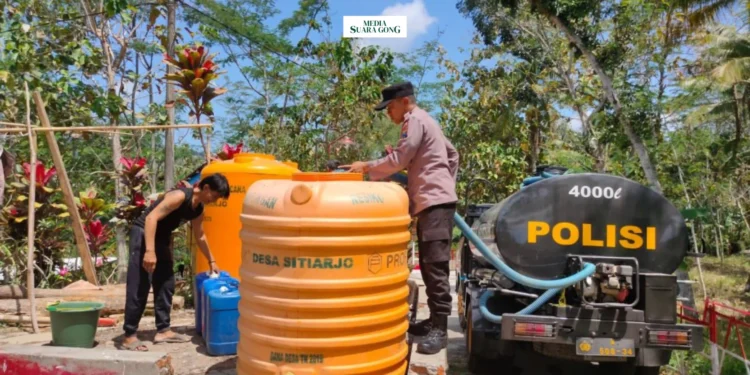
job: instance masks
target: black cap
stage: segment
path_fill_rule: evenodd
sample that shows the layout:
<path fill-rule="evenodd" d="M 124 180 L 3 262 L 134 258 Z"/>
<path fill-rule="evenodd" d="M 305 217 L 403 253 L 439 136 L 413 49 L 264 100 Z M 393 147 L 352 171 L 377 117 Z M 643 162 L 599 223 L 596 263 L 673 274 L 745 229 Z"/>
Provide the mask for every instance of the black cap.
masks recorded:
<path fill-rule="evenodd" d="M 389 86 L 382 90 L 383 99 L 375 108 L 376 111 L 380 111 L 384 109 L 392 100 L 396 99 L 410 96 L 414 94 L 413 85 L 409 82 L 402 82 Z"/>
<path fill-rule="evenodd" d="M 331 160 L 326 163 L 326 168 L 331 171 L 338 169 L 341 164 L 338 160 Z"/>

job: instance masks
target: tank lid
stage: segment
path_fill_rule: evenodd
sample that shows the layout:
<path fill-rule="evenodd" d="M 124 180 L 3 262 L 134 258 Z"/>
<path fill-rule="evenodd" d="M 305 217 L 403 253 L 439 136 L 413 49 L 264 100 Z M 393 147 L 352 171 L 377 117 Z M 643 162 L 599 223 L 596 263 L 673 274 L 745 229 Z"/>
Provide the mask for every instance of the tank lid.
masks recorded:
<path fill-rule="evenodd" d="M 250 162 L 255 159 L 260 159 L 275 160 L 275 157 L 273 155 L 257 153 L 237 153 L 233 159 L 235 163 L 246 163 Z"/>
<path fill-rule="evenodd" d="M 300 172 L 292 174 L 292 181 L 363 181 L 363 173 L 349 173 L 351 172 L 343 173 L 319 172 Z"/>

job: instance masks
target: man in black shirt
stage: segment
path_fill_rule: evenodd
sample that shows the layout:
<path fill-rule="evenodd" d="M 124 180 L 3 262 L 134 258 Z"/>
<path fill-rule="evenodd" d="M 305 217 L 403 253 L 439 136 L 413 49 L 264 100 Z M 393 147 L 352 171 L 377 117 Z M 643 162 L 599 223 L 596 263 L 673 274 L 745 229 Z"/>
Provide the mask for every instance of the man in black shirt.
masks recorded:
<path fill-rule="evenodd" d="M 148 351 L 147 347 L 137 339 L 136 333 L 141 318 L 145 309 L 150 287 L 153 286 L 154 306 L 157 333 L 153 343 L 188 342 L 190 337 L 170 331 L 170 314 L 175 285 L 173 257 L 171 253 L 170 242 L 172 232 L 186 221 L 191 221 L 194 236 L 203 255 L 208 259 L 212 273 L 217 273 L 219 270 L 209 248 L 202 226 L 204 205 L 215 202 L 220 198 L 228 199 L 230 190 L 227 178 L 220 174 L 216 174 L 204 178 L 194 187 L 181 188 L 170 191 L 161 197 L 144 211 L 140 217 L 133 222 L 130 234 L 130 257 L 127 275 L 126 301 L 124 330 L 125 335 L 121 349 L 140 351 Z"/>

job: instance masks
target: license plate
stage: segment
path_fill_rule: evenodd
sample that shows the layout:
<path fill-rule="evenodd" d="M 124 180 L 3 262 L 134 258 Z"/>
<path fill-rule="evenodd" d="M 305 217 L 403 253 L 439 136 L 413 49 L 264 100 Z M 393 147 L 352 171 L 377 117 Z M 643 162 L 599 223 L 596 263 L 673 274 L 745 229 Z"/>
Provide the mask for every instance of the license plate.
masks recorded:
<path fill-rule="evenodd" d="M 620 357 L 635 357 L 634 341 L 631 339 L 621 339 L 619 340 L 607 338 L 578 338 L 576 342 L 576 352 L 578 355 L 589 356 Z"/>

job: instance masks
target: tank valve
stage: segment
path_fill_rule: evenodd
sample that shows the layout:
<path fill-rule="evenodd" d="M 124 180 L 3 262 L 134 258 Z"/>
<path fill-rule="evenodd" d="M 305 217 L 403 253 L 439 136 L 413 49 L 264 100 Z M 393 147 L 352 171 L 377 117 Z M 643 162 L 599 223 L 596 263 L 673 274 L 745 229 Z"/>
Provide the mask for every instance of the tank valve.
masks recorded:
<path fill-rule="evenodd" d="M 291 201 L 297 205 L 301 205 L 307 203 L 312 197 L 313 192 L 311 188 L 304 184 L 299 184 L 292 189 L 291 194 Z"/>

